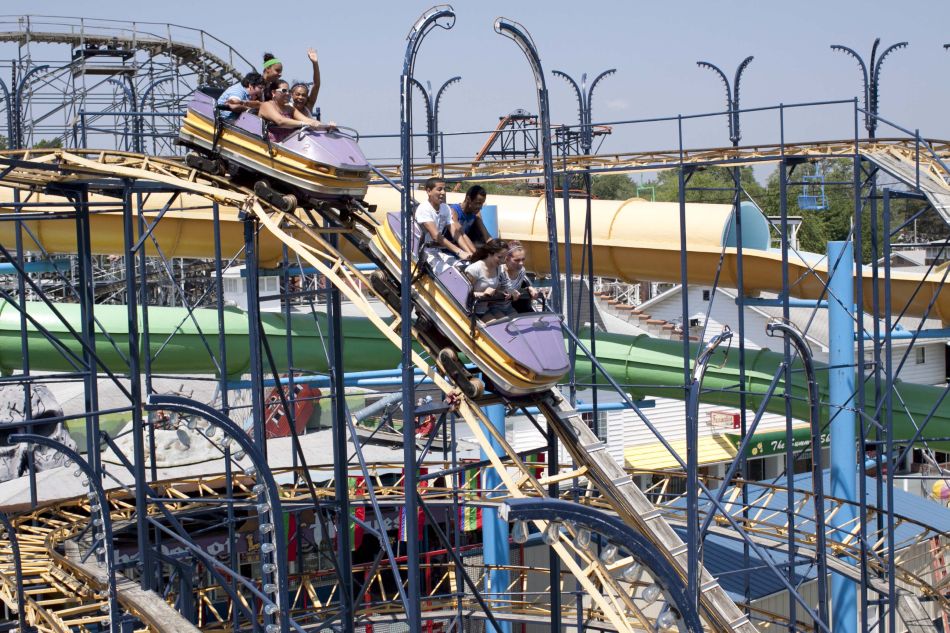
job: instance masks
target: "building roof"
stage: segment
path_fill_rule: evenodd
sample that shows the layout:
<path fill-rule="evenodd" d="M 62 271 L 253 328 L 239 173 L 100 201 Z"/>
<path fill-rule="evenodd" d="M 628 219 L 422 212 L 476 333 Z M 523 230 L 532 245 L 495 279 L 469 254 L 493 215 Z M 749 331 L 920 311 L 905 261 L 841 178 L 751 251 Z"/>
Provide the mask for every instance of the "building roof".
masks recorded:
<path fill-rule="evenodd" d="M 927 529 L 942 533 L 950 532 L 950 508 L 896 488 L 892 490 L 895 520 L 894 539 L 898 551 L 910 544 Z M 738 568 L 736 560 L 741 560 L 744 541 L 714 533 L 704 541 L 704 565 L 719 581 L 725 590 L 737 598 L 744 595 L 747 574 Z M 748 573 L 751 599 L 758 599 L 784 590 L 784 586 L 764 564 L 764 560 L 753 552 Z M 787 500 L 787 493 L 762 485 L 751 484 L 746 487 L 750 503 L 761 509 L 760 516 L 778 512 L 784 516 Z M 796 505 L 796 529 L 803 534 L 814 534 L 814 506 L 810 499 L 805 505 L 798 501 Z M 805 564 L 796 567 L 794 582 L 815 579 L 814 566 Z M 794 476 L 794 488 L 804 491 L 812 491 L 810 472 Z M 875 481 L 866 477 L 867 504 L 878 508 Z M 786 551 L 777 549 L 766 554 L 779 566 L 787 563 Z M 823 487 L 830 490 L 830 474 L 826 469 L 823 479 Z M 700 499 L 700 511 L 707 511 L 711 503 Z M 675 506 L 685 507 L 685 498 L 673 502 Z M 685 539 L 685 528 L 676 527 L 678 533 Z M 732 489 L 725 491 L 724 498 L 731 498 Z M 868 526 L 869 534 L 874 528 L 873 520 Z"/>
<path fill-rule="evenodd" d="M 907 266 L 919 267 L 926 266 L 926 259 L 927 251 L 924 249 L 910 249 L 912 250 L 891 251 L 891 265 L 903 268 Z M 884 258 L 882 257 L 877 260 L 879 264 L 884 264 Z"/>
<path fill-rule="evenodd" d="M 819 346 L 822 350 L 827 350 L 829 345 L 827 310 L 816 310 L 812 308 L 794 307 L 789 310 L 790 322 L 801 331 L 809 343 Z M 914 331 L 922 325 L 923 329 L 938 329 L 944 326 L 939 318 L 922 319 L 914 316 L 905 315 L 894 323 L 898 330 Z M 746 310 L 760 315 L 767 320 L 781 319 L 783 314 L 782 306 L 747 305 Z M 674 299 L 680 295 L 681 287 L 678 285 L 641 304 L 640 308 L 648 312 L 652 306 Z M 738 296 L 737 290 L 721 287 L 716 289 L 716 299 L 735 302 Z M 873 332 L 875 319 L 865 312 L 863 328 L 868 332 Z M 771 292 L 760 292 L 759 299 L 777 299 L 779 294 Z M 908 345 L 907 340 L 895 339 L 892 344 L 899 347 Z M 927 341 L 922 339 L 918 345 Z M 885 329 L 883 323 L 879 327 Z"/>

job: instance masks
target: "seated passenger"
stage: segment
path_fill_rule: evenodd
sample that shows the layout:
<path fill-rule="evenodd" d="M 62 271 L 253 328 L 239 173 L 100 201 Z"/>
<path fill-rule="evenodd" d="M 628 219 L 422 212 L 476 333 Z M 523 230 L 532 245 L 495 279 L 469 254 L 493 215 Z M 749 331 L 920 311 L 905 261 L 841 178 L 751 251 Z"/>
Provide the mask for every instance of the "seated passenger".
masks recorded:
<path fill-rule="evenodd" d="M 282 62 L 272 54 L 265 52 L 263 56 L 262 73 L 264 88 L 262 101 L 268 101 L 272 98 L 271 91 L 271 86 L 281 78 L 283 69 Z"/>
<path fill-rule="evenodd" d="M 427 195 L 427 200 L 420 203 L 414 214 L 415 221 L 420 225 L 426 246 L 439 247 L 446 252 L 463 260 L 468 259 L 473 251 L 466 250 L 456 239 L 461 230 L 453 220 L 453 215 L 448 205 L 445 204 L 445 181 L 440 178 L 434 177 L 426 180 L 424 185 Z"/>
<path fill-rule="evenodd" d="M 332 124 L 324 124 L 317 120 L 300 114 L 294 107 L 290 105 L 289 85 L 286 81 L 280 80 L 271 85 L 272 99 L 262 104 L 259 111 L 259 117 L 283 129 L 271 130 L 268 133 L 272 141 L 279 142 L 284 140 L 296 129 L 303 127 L 310 127 L 320 130 L 330 130 L 335 128 Z"/>
<path fill-rule="evenodd" d="M 459 244 L 471 251 L 493 239 L 482 221 L 480 213 L 487 196 L 486 190 L 481 185 L 474 185 L 467 190 L 463 203 L 449 205 L 454 214 L 454 220 L 458 223 L 461 232 L 459 238 Z"/>
<path fill-rule="evenodd" d="M 309 88 L 305 83 L 299 82 L 295 83 L 291 89 L 292 102 L 295 109 L 305 116 L 309 117 L 313 117 L 313 109 L 316 103 L 321 83 L 319 65 L 316 51 L 311 47 L 308 51 L 308 56 L 311 61 L 313 69 L 312 83 Z"/>
<path fill-rule="evenodd" d="M 263 88 L 263 79 L 261 75 L 255 72 L 250 72 L 238 83 L 231 86 L 225 90 L 217 100 L 217 104 L 228 108 L 220 113 L 221 118 L 226 120 L 235 118 L 241 112 L 248 110 L 257 110 L 261 104 L 261 96 Z"/>
<path fill-rule="evenodd" d="M 472 263 L 466 267 L 465 272 L 472 281 L 474 302 L 473 313 L 485 322 L 517 314 L 511 303 L 511 295 L 505 289 L 501 270 L 508 251 L 507 243 L 496 240 L 477 248 L 471 259 Z"/>
<path fill-rule="evenodd" d="M 503 278 L 504 288 L 511 294 L 512 304 L 517 313 L 533 312 L 532 302 L 541 294 L 538 290 L 532 286 L 526 274 L 525 263 L 526 256 L 524 247 L 519 241 L 513 240 L 507 243 L 508 248 L 504 263 L 501 267 L 501 274 Z"/>

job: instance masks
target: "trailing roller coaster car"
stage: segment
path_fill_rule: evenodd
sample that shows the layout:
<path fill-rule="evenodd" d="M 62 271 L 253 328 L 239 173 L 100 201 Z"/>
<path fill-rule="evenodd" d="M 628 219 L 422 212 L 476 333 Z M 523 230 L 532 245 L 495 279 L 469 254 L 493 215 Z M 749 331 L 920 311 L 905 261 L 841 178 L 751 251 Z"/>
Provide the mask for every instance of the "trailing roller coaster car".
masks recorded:
<path fill-rule="evenodd" d="M 284 211 L 292 211 L 297 205 L 316 206 L 329 202 L 366 211 L 361 202 L 367 191 L 370 168 L 355 139 L 339 131 L 319 131 L 308 128 L 293 130 L 279 142 L 270 139 L 267 128 L 268 123 L 249 111 L 229 119 L 218 117 L 217 98 L 221 93 L 221 89 L 201 88 L 194 93 L 179 133 L 180 143 L 198 151 L 185 159 L 190 166 L 216 174 L 223 174 L 225 170 L 232 176 L 246 176 L 253 181 L 256 194 Z"/>
<path fill-rule="evenodd" d="M 456 350 L 460 351 L 477 366 L 491 388 L 507 396 L 517 397 L 550 389 L 562 378 L 569 368 L 559 316 L 550 312 L 537 312 L 514 315 L 486 323 L 474 317 L 469 306 L 472 287 L 466 275 L 453 265 L 455 258 L 437 249 L 418 249 L 420 234 L 417 228 L 412 252 L 418 253 L 415 264 L 422 266 L 421 274 L 414 275 L 413 302 L 421 315 L 416 322 L 416 330 L 440 351 L 438 360 L 469 397 L 478 397 L 486 386 L 478 379 L 471 376 L 458 357 Z M 370 243 L 370 250 L 381 268 L 371 278 L 374 288 L 395 305 L 399 304 L 399 292 L 395 280 L 400 278 L 400 213 L 388 213 Z"/>

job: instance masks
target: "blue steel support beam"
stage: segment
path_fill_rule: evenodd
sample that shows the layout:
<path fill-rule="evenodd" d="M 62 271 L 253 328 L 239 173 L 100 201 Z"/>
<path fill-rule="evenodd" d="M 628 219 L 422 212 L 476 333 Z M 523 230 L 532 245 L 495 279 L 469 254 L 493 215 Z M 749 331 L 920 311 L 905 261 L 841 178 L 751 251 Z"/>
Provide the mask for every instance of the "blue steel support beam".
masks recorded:
<path fill-rule="evenodd" d="M 11 547 L 16 586 L 17 614 L 18 630 L 24 632 L 28 631 L 26 620 L 25 597 L 21 559 L 17 535 L 6 514 L 0 511 L 0 526 L 6 533 L 6 538 L 9 542 Z"/>
<path fill-rule="evenodd" d="M 510 563 L 509 533 L 507 521 L 500 517 L 498 510 L 493 507 L 484 507 L 483 512 L 483 557 L 485 565 L 507 567 Z M 492 597 L 502 603 L 506 602 L 507 596 L 500 593 L 509 584 L 509 571 L 502 569 L 494 569 L 489 572 L 489 580 Z M 488 420 L 494 428 L 498 430 L 503 437 L 505 433 L 505 407 L 501 405 L 492 405 L 485 408 Z M 497 488 L 501 482 L 500 476 L 494 468 L 484 468 L 482 489 L 490 490 Z M 492 448 L 496 454 L 503 454 L 503 446 L 486 430 Z M 495 633 L 511 633 L 511 627 L 509 622 L 502 622 Z M 482 449 L 480 456 L 483 461 L 489 457 Z"/>
<path fill-rule="evenodd" d="M 263 584 L 275 584 L 278 590 L 272 595 L 264 591 L 267 598 L 276 609 L 276 613 L 265 610 L 264 620 L 266 633 L 294 630 L 303 632 L 297 623 L 290 619 L 289 608 L 288 563 L 286 557 L 287 545 L 282 523 L 283 516 L 278 487 L 262 450 L 233 420 L 212 407 L 185 397 L 166 395 L 151 395 L 143 409 L 147 411 L 168 410 L 202 417 L 220 429 L 236 443 L 251 461 L 254 469 L 244 471 L 248 477 L 258 477 L 263 488 L 260 494 L 266 502 L 274 529 L 270 532 L 272 540 L 269 553 L 264 551 L 264 533 L 261 539 L 262 563 L 271 562 L 274 566 L 273 572 L 262 572 Z"/>
<path fill-rule="evenodd" d="M 509 533 L 507 521 L 499 517 L 496 508 L 484 508 L 483 513 L 483 537 L 484 549 L 483 558 L 486 565 L 495 565 L 506 568 L 510 563 Z M 505 407 L 501 405 L 492 405 L 485 408 L 488 420 L 501 436 L 505 437 Z M 509 573 L 505 570 L 497 569 L 490 572 L 489 576 L 494 598 L 505 602 L 506 596 L 498 595 L 498 589 L 508 587 Z M 482 221 L 491 236 L 498 236 L 497 205 L 484 205 L 481 212 Z M 483 489 L 493 489 L 501 484 L 500 476 L 494 468 L 485 468 Z M 503 449 L 491 433 L 487 433 L 493 449 L 497 453 L 501 453 Z M 498 633 L 511 633 L 511 622 L 500 622 Z M 481 450 L 481 459 L 487 459 L 486 453 Z"/>
<path fill-rule="evenodd" d="M 10 435 L 9 440 L 11 444 L 23 443 L 28 444 L 36 444 L 50 448 L 60 453 L 83 473 L 93 496 L 98 503 L 98 517 L 101 521 L 101 535 L 93 534 L 93 544 L 101 536 L 103 551 L 102 558 L 96 558 L 106 564 L 109 608 L 109 617 L 108 630 L 113 633 L 119 633 L 124 630 L 120 623 L 120 614 L 117 596 L 114 544 L 109 500 L 101 484 L 101 474 L 75 451 L 60 442 L 44 436 L 24 433 Z M 97 514 L 94 510 L 91 514 Z"/>
<path fill-rule="evenodd" d="M 856 445 L 854 404 L 855 386 L 855 323 L 853 313 L 853 250 L 850 242 L 834 241 L 827 244 L 827 255 L 831 272 L 828 286 L 829 294 L 829 407 L 833 417 L 830 424 L 831 448 L 831 495 L 852 503 L 856 501 Z M 835 573 L 832 577 L 832 592 L 833 630 L 837 633 L 855 633 L 857 624 L 856 588 L 853 581 Z M 836 530 L 852 522 L 855 516 L 852 504 L 845 504 L 832 519 L 832 529 Z"/>
<path fill-rule="evenodd" d="M 594 508 L 573 502 L 547 498 L 508 499 L 503 505 L 502 511 L 508 520 L 573 522 L 575 529 L 582 527 L 605 537 L 619 547 L 625 549 L 649 571 L 669 602 L 679 613 L 679 630 L 698 633 L 703 630 L 698 611 L 689 601 L 685 586 L 674 567 L 657 552 L 656 548 L 648 539 L 616 517 Z"/>

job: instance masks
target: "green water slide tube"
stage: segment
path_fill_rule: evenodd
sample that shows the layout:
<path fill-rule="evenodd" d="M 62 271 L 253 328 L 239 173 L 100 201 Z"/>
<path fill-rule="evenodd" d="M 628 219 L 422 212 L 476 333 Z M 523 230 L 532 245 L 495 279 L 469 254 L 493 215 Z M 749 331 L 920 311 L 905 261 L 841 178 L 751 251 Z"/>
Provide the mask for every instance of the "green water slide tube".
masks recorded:
<path fill-rule="evenodd" d="M 597 334 L 596 356 L 607 372 L 632 395 L 684 399 L 682 343 L 639 335 Z M 149 307 L 148 315 L 153 372 L 168 374 L 217 374 L 214 357 L 217 353 L 218 312 L 200 308 L 190 314 L 183 308 Z M 63 320 L 77 331 L 81 319 L 78 304 L 54 304 L 62 319 L 43 303 L 27 303 L 27 313 L 36 324 L 28 324 L 29 358 L 32 371 L 75 371 L 67 350 L 81 359 L 81 347 Z M 935 412 L 920 437 L 936 450 L 950 451 L 950 398 L 943 399 L 943 388 L 897 381 L 894 385 L 894 440 L 910 440 L 931 411 Z M 325 315 L 294 314 L 290 319 L 293 362 L 288 363 L 285 317 L 281 314 L 264 313 L 261 320 L 277 368 L 293 367 L 312 372 L 327 372 L 325 344 L 329 329 Z M 366 318 L 344 317 L 344 364 L 348 371 L 391 369 L 398 365 L 401 354 Z M 128 322 L 126 306 L 100 305 L 95 308 L 96 317 L 112 342 L 97 327 L 96 352 L 108 368 L 117 373 L 127 372 Z M 720 349 L 712 358 L 705 376 L 703 402 L 739 407 L 738 353 Z M 248 322 L 246 312 L 230 307 L 223 315 L 228 376 L 238 376 L 249 369 Z M 746 351 L 746 378 L 747 406 L 754 411 L 759 406 L 783 357 L 767 350 Z M 21 369 L 20 313 L 12 306 L 0 301 L 0 370 L 7 374 Z M 796 418 L 808 419 L 805 380 L 800 364 L 793 367 L 792 410 Z M 575 366 L 579 382 L 588 382 L 592 364 L 580 355 Z M 769 412 L 784 414 L 781 383 L 766 407 Z M 822 402 L 827 396 L 827 366 L 815 363 Z M 874 383 L 865 384 L 866 414 L 875 419 Z M 54 343 L 35 326 L 45 328 L 58 342 Z M 822 407 L 822 422 L 828 422 L 828 407 Z M 695 358 L 698 348 L 691 344 L 691 357 Z"/>

